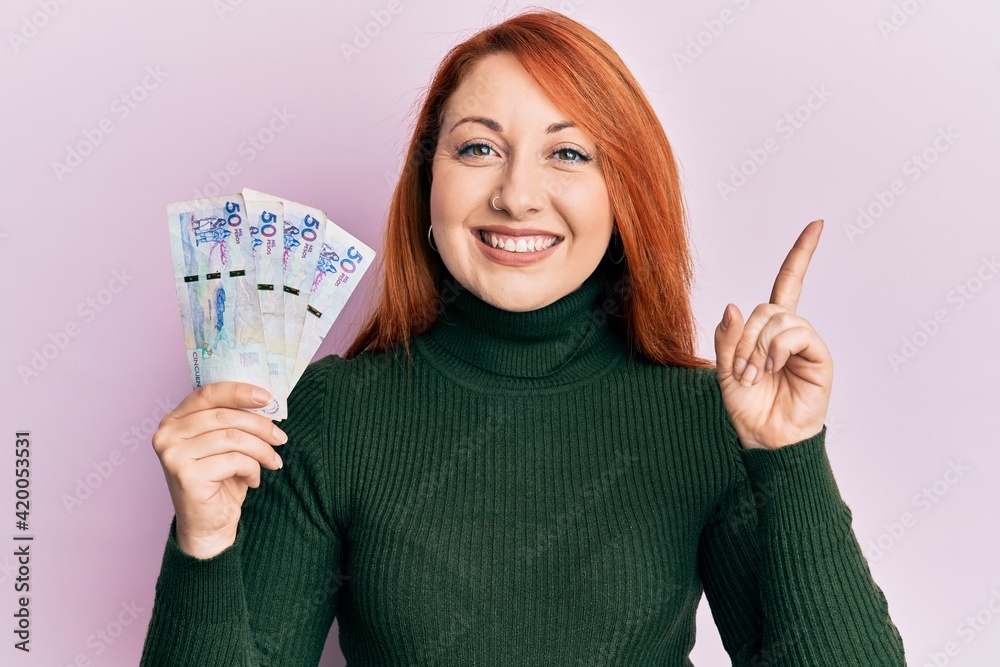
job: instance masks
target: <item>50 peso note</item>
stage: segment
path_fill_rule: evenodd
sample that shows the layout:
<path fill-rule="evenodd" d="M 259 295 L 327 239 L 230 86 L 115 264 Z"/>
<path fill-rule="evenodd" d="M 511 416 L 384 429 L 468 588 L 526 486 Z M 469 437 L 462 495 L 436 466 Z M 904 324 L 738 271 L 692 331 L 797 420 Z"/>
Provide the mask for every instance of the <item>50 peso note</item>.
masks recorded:
<path fill-rule="evenodd" d="M 293 386 L 299 379 L 361 279 L 371 265 L 376 252 L 332 222 L 328 220 L 314 276 L 310 288 L 306 315 L 292 377 Z"/>
<path fill-rule="evenodd" d="M 287 418 L 286 398 L 290 392 L 286 378 L 286 370 L 289 363 L 286 357 L 285 326 L 283 289 L 284 279 L 283 257 L 284 253 L 284 221 L 283 204 L 279 201 L 257 201 L 245 199 L 250 225 L 257 278 L 257 287 L 266 349 L 269 378 L 273 395 L 278 398 L 282 406 L 272 418 L 278 420 Z"/>
<path fill-rule="evenodd" d="M 285 381 L 289 392 L 295 385 L 294 369 L 300 346 L 300 341 L 307 312 L 312 282 L 315 276 L 327 224 L 326 214 L 321 210 L 254 190 L 244 188 L 243 196 L 252 202 L 281 202 L 284 213 L 284 243 L 283 266 L 284 274 L 283 297 L 285 340 L 284 346 L 285 366 Z M 309 357 L 316 352 L 312 349 Z"/>
<path fill-rule="evenodd" d="M 228 195 L 167 204 L 167 214 L 177 296 L 185 337 L 189 369 L 194 389 L 217 381 L 242 381 L 259 386 L 269 391 L 276 399 L 269 405 L 249 411 L 274 418 L 284 410 L 284 396 L 273 391 L 269 377 L 267 351 L 261 316 L 251 235 L 245 203 L 241 195 Z"/>

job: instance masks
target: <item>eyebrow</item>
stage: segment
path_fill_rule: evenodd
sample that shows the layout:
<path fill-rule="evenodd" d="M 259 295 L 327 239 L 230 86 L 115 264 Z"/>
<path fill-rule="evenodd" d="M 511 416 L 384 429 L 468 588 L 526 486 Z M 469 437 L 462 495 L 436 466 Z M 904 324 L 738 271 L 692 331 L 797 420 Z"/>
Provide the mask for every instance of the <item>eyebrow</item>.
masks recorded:
<path fill-rule="evenodd" d="M 493 131 L 499 133 L 503 132 L 502 125 L 490 118 L 475 116 L 471 116 L 462 119 L 455 123 L 448 132 L 450 133 L 459 125 L 466 122 L 477 122 L 484 125 Z M 560 131 L 564 129 L 577 127 L 576 124 L 570 121 L 559 121 L 548 126 L 545 133 L 550 134 Z"/>

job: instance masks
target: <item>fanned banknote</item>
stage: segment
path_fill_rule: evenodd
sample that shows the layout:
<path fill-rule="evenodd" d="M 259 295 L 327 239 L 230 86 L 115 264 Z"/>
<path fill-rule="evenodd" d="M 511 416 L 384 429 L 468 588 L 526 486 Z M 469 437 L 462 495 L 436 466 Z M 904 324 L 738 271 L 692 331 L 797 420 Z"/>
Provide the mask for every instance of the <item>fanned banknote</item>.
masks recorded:
<path fill-rule="evenodd" d="M 243 192 L 245 197 L 255 201 L 279 201 L 283 204 L 284 216 L 284 291 L 286 379 L 288 387 L 294 386 L 293 375 L 295 361 L 298 355 L 300 339 L 306 315 L 310 291 L 324 237 L 327 218 L 325 212 L 293 201 L 282 199 L 246 188 Z"/>
<path fill-rule="evenodd" d="M 175 203 L 167 206 L 178 298 L 194 388 L 216 381 L 240 381 L 262 386 L 276 398 L 272 404 L 252 411 L 278 420 L 287 417 L 286 400 L 374 258 L 376 252 L 327 219 L 324 211 L 247 188 L 242 193 Z"/>
<path fill-rule="evenodd" d="M 240 195 L 229 195 L 168 204 L 167 211 L 177 294 L 185 336 L 189 368 L 194 388 L 223 380 L 249 382 L 271 391 L 267 362 L 267 352 L 261 318 L 251 238 L 244 200 Z M 283 408 L 284 397 L 275 396 L 275 402 L 251 411 L 271 417 Z"/>
<path fill-rule="evenodd" d="M 296 384 L 362 277 L 370 265 L 375 254 L 373 250 L 328 220 L 324 238 L 311 286 L 306 315 L 291 384 Z"/>
<path fill-rule="evenodd" d="M 262 324 L 267 352 L 267 362 L 272 394 L 277 397 L 285 397 L 289 393 L 286 377 L 287 362 L 285 355 L 284 312 L 283 301 L 283 204 L 279 201 L 257 201 L 245 199 L 252 239 Z M 280 400 L 281 408 L 271 417 L 277 420 L 287 418 L 286 401 Z"/>

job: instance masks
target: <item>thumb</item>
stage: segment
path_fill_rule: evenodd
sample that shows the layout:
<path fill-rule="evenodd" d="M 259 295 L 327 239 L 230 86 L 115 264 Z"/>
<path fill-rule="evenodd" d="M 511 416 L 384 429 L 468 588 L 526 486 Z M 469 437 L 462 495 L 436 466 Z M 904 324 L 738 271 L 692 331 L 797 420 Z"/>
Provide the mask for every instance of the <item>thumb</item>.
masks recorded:
<path fill-rule="evenodd" d="M 733 375 L 733 365 L 736 347 L 743 333 L 744 321 L 739 308 L 733 304 L 727 304 L 722 320 L 717 326 L 715 332 L 715 341 L 717 372 L 720 383 Z"/>

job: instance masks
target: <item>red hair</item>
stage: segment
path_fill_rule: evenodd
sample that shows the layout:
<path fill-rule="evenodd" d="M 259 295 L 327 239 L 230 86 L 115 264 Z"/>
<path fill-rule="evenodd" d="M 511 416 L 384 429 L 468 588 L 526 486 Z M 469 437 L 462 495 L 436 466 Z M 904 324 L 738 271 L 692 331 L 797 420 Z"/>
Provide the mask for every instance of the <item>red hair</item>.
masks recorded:
<path fill-rule="evenodd" d="M 447 268 L 429 246 L 431 162 L 436 151 L 445 104 L 478 59 L 499 52 L 512 54 L 565 114 L 594 139 L 617 227 L 611 238 L 624 250 L 624 262 L 613 264 L 606 255 L 599 266 L 606 299 L 602 299 L 609 323 L 624 336 L 629 348 L 658 363 L 690 367 L 714 367 L 714 363 L 695 355 L 695 325 L 689 296 L 693 273 L 685 210 L 678 171 L 667 137 L 642 89 L 615 51 L 589 28 L 558 12 L 543 9 L 522 13 L 478 33 L 449 50 L 439 66 L 420 109 L 401 175 L 392 197 L 379 263 L 383 279 L 379 303 L 344 356 L 349 359 L 367 350 L 380 351 L 404 344 L 409 359 L 409 341 L 433 326 L 438 312 L 440 281 Z"/>

